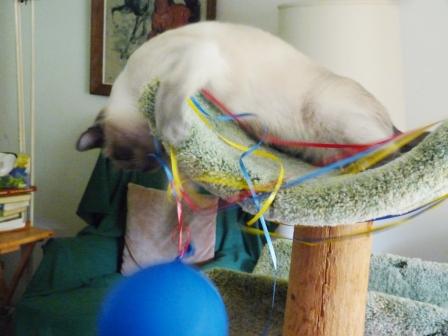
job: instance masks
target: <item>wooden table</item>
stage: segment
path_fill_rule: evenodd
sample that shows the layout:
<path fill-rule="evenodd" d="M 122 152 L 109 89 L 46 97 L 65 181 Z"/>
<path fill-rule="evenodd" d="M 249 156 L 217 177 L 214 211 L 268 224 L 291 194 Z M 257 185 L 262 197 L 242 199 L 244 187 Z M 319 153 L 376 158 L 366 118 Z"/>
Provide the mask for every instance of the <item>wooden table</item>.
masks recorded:
<path fill-rule="evenodd" d="M 4 269 L 3 265 L 0 265 L 0 294 L 3 299 L 3 304 L 10 305 L 11 301 L 19 283 L 30 261 L 34 247 L 37 242 L 48 239 L 54 235 L 53 231 L 36 228 L 29 225 L 24 229 L 6 232 L 0 232 L 0 255 L 17 251 L 21 251 L 20 259 L 12 278 L 10 286 L 8 286 L 4 277 Z"/>

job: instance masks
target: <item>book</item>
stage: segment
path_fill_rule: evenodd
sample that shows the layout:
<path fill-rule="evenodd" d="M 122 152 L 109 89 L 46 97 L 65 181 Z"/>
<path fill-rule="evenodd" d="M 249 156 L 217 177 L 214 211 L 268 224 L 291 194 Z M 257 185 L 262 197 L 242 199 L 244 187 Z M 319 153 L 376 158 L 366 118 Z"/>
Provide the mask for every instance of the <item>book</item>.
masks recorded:
<path fill-rule="evenodd" d="M 12 196 L 8 196 L 0 197 L 0 204 L 4 204 L 11 203 L 28 201 L 28 203 L 31 199 L 31 194 L 27 193 L 29 194 L 16 195 Z"/>
<path fill-rule="evenodd" d="M 18 218 L 2 222 L 0 222 L 0 232 L 10 231 L 24 228 L 25 226 L 26 228 L 26 221 L 24 217 L 20 217 Z"/>
<path fill-rule="evenodd" d="M 4 189 L 0 188 L 0 197 L 7 196 L 17 195 L 31 193 L 31 192 L 35 192 L 38 189 L 34 186 L 29 186 L 31 187 L 21 188 L 8 188 Z"/>
<path fill-rule="evenodd" d="M 27 211 L 28 207 L 22 207 L 18 208 L 10 210 L 0 210 L 0 220 L 3 217 L 9 216 L 22 213 Z"/>
<path fill-rule="evenodd" d="M 8 203 L 4 204 L 0 204 L 0 211 L 7 211 L 22 208 L 26 207 L 30 205 L 30 202 L 28 201 L 18 201 L 20 202 Z"/>

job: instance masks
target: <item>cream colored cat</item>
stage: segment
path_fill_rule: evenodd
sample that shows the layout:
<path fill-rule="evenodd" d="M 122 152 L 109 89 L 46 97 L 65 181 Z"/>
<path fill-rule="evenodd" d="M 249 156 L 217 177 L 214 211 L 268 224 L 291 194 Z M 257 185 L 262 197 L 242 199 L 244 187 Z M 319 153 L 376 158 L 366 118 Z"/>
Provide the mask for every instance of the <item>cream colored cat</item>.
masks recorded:
<path fill-rule="evenodd" d="M 383 105 L 359 84 L 351 79 L 336 75 L 307 57 L 277 37 L 258 29 L 241 25 L 213 22 L 204 22 L 190 25 L 163 33 L 142 45 L 130 58 L 126 66 L 115 82 L 108 103 L 93 126 L 79 138 L 77 148 L 81 151 L 100 146 L 104 148 L 104 152 L 124 168 L 135 169 L 149 169 L 154 164 L 147 154 L 154 151 L 151 135 L 137 103 L 144 87 L 155 78 L 160 79 L 161 84 L 156 101 L 156 124 L 164 139 L 175 145 L 180 143 L 188 134 L 190 123 L 186 99 L 201 89 L 207 89 L 235 112 L 251 112 L 259 117 L 245 120 L 254 136 L 260 133 L 260 129 L 266 126 L 271 134 L 282 139 L 342 143 L 365 143 L 380 140 L 394 134 L 394 127 Z M 322 160 L 325 152 L 321 150 L 304 149 L 301 154 L 310 161 Z"/>

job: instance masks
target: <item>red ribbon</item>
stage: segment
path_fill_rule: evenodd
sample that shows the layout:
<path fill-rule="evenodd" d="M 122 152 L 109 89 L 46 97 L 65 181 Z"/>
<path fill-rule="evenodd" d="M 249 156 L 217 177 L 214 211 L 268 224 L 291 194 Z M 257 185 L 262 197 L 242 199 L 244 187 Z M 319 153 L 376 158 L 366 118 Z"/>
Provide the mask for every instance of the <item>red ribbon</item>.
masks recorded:
<path fill-rule="evenodd" d="M 399 135 L 393 135 L 385 139 L 376 142 L 359 144 L 348 144 L 326 143 L 321 143 L 301 141 L 296 141 L 286 140 L 267 134 L 269 135 L 264 136 L 263 140 L 268 143 L 287 147 L 308 147 L 315 148 L 338 149 L 351 149 L 357 152 L 365 150 L 373 146 L 385 143 L 397 137 Z M 237 120 L 239 120 L 235 114 L 225 105 L 206 89 L 200 91 L 206 99 L 211 103 L 220 109 L 222 113 L 233 117 Z M 245 129 L 244 125 L 241 126 Z"/>

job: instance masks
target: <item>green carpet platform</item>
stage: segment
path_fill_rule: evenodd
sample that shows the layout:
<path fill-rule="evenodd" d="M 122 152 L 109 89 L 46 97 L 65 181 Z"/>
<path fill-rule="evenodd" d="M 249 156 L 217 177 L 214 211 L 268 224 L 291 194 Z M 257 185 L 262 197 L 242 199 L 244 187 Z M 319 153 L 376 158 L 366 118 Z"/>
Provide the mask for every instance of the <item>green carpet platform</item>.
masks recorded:
<path fill-rule="evenodd" d="M 448 122 L 446 122 L 409 153 L 381 167 L 352 175 L 323 176 L 292 188 L 281 189 L 266 215 L 268 220 L 291 225 L 295 224 L 317 226 L 337 225 L 343 223 L 357 223 L 392 214 L 401 213 L 417 207 L 448 193 Z M 249 147 L 255 144 L 254 140 L 247 136 L 234 122 L 212 122 L 213 129 L 206 126 L 191 110 L 192 127 L 188 138 L 176 149 L 180 171 L 193 180 L 205 175 L 218 177 L 229 176 L 240 176 L 242 180 L 239 164 L 239 158 L 242 153 L 228 145 L 219 137 L 218 133 L 235 142 Z M 278 174 L 278 163 L 251 155 L 244 160 L 252 179 L 260 184 L 267 183 L 277 180 Z M 309 173 L 317 168 L 298 159 L 284 154 L 269 147 L 263 147 L 281 159 L 285 169 L 286 180 Z M 154 101 L 158 85 L 156 82 L 148 86 L 140 101 L 141 109 L 147 115 L 153 132 L 160 137 L 156 130 L 154 118 Z M 202 183 L 202 186 L 210 192 L 223 198 L 235 195 L 239 190 L 222 185 Z M 220 115 L 219 110 L 205 100 L 199 93 L 195 97 L 203 105 L 212 117 Z M 256 212 L 250 200 L 241 204 L 242 208 L 251 213 Z M 163 142 L 167 148 L 168 143 Z"/>
<path fill-rule="evenodd" d="M 371 259 L 368 297 L 366 315 L 365 336 L 413 335 L 418 336 L 436 336 L 448 335 L 448 264 L 430 262 L 391 255 L 373 255 Z M 253 272 L 247 273 L 218 269 L 210 271 L 208 275 L 215 283 L 221 292 L 229 312 L 231 331 L 230 335 L 239 336 L 255 336 L 261 335 L 270 315 L 273 280 L 273 272 L 271 260 L 267 249 L 265 249 Z M 288 281 L 291 247 L 291 241 L 278 240 L 274 243 L 279 261 L 279 266 L 277 272 L 278 279 L 275 305 L 273 310 L 270 336 L 281 336 Z M 351 321 L 347 319 L 347 325 Z"/>
<path fill-rule="evenodd" d="M 427 335 L 426 331 L 446 323 L 445 312 L 436 307 L 413 309 L 427 303 L 412 302 L 401 310 L 403 299 L 395 300 L 387 296 L 371 293 L 366 303 L 371 247 L 370 235 L 356 236 L 361 232 L 368 232 L 371 228 L 369 221 L 376 218 L 404 213 L 448 194 L 448 122 L 444 122 L 409 152 L 381 166 L 353 174 L 341 174 L 337 171 L 310 179 L 290 187 L 280 188 L 272 203 L 264 214 L 266 219 L 285 225 L 295 225 L 288 288 L 280 286 L 280 291 L 286 304 L 284 318 L 277 317 L 276 322 L 283 321 L 282 334 L 286 336 L 358 336 L 364 334 L 367 326 L 367 334 L 404 334 Z M 185 139 L 174 147 L 179 170 L 186 178 L 197 182 L 210 193 L 225 199 L 239 193 L 244 188 L 217 181 L 231 178 L 244 184 L 245 178 L 241 172 L 240 161 L 242 153 L 256 144 L 236 123 L 217 120 L 222 113 L 199 92 L 189 101 L 190 109 L 185 112 L 191 126 Z M 268 185 L 279 178 L 279 161 L 285 170 L 284 187 L 296 178 L 305 176 L 319 169 L 293 156 L 285 154 L 263 144 L 262 149 L 270 154 L 271 159 L 254 155 L 246 156 L 244 162 L 250 179 L 258 185 Z M 257 297 L 258 285 L 263 286 L 263 279 L 254 278 L 252 282 L 246 275 L 229 274 L 224 280 L 221 276 L 212 277 L 220 286 L 225 296 L 232 296 L 238 311 L 230 314 L 233 319 L 241 312 L 241 306 Z M 174 146 L 157 131 L 155 119 L 155 98 L 161 82 L 154 81 L 146 87 L 140 99 L 140 109 L 145 116 L 154 135 L 161 141 L 167 152 Z M 236 334 L 241 335 L 243 330 L 249 331 L 254 324 L 261 327 L 259 317 L 252 323 L 246 323 L 251 319 L 246 314 L 243 318 L 234 320 Z M 238 203 L 245 211 L 254 214 L 259 210 L 251 198 Z M 228 288 L 248 287 L 246 292 L 233 297 Z M 432 328 L 416 324 L 422 316 L 432 323 Z M 333 239 L 340 236 L 352 236 L 356 239 Z M 242 309 L 256 316 L 256 309 Z M 305 241 L 321 241 L 316 245 L 305 244 Z M 257 302 L 254 307 L 261 306 L 261 302 Z M 280 335 L 280 326 L 275 331 Z"/>

